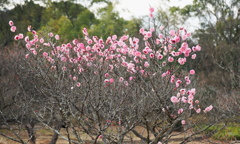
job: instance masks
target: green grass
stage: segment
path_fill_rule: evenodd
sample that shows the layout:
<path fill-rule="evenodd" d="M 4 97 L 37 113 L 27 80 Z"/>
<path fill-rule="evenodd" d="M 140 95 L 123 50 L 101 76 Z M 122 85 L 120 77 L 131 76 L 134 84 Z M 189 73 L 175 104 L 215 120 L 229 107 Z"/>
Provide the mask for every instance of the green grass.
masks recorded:
<path fill-rule="evenodd" d="M 207 128 L 206 133 L 213 133 L 212 138 L 218 140 L 240 140 L 240 125 L 238 124 L 234 124 L 229 126 L 223 127 L 223 125 L 219 125 L 211 126 L 208 130 Z"/>

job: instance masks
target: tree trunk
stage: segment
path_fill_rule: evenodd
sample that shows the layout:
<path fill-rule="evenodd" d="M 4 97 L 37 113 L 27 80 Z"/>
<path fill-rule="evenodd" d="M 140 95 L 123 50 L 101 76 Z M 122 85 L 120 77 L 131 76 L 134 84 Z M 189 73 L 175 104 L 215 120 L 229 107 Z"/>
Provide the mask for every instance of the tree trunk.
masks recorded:
<path fill-rule="evenodd" d="M 29 144 L 36 144 L 36 138 L 34 128 L 34 124 L 29 124 L 31 125 L 25 125 L 25 127 L 28 133 L 28 135 L 30 139 L 28 140 Z"/>
<path fill-rule="evenodd" d="M 57 140 L 58 140 L 58 136 L 59 134 L 55 131 L 57 131 L 60 132 L 61 128 L 64 127 L 65 127 L 65 123 L 63 122 L 58 122 L 54 128 L 55 129 L 54 134 L 52 137 L 51 142 L 48 144 L 56 144 Z"/>

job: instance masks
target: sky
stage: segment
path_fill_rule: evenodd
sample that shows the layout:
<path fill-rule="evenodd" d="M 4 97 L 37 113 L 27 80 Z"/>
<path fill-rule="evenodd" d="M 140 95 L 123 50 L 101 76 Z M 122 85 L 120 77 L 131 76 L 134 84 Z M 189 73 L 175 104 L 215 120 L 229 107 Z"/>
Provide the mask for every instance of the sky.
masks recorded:
<path fill-rule="evenodd" d="M 156 9 L 160 8 L 164 10 L 167 10 L 169 6 L 178 6 L 181 8 L 189 4 L 193 4 L 192 3 L 193 0 L 170 0 L 170 2 L 169 2 L 166 0 L 119 0 L 117 4 L 115 6 L 116 11 L 118 11 L 120 16 L 121 17 L 127 20 L 130 20 L 133 16 L 137 18 L 148 15 L 149 13 L 149 8 L 150 6 L 155 8 Z M 193 32 L 196 28 L 200 27 L 199 22 L 197 18 L 190 19 L 182 26 L 180 27 L 188 27 L 188 31 L 191 32 Z M 91 8 L 91 11 L 95 12 L 94 11 L 95 7 Z"/>
<path fill-rule="evenodd" d="M 156 8 L 154 9 L 161 8 L 164 10 L 168 8 L 170 6 L 175 6 L 184 7 L 185 5 L 192 4 L 192 1 L 194 0 L 170 0 L 170 2 L 167 2 L 167 0 L 118 0 L 118 4 L 115 5 L 116 11 L 118 11 L 120 16 L 121 17 L 127 20 L 130 20 L 133 16 L 137 18 L 148 15 L 149 13 L 149 8 L 150 6 Z M 191 31 L 192 31 L 198 27 L 199 27 L 199 23 L 197 19 L 190 19 L 189 24 L 186 24 L 185 28 L 186 27 L 190 27 Z M 80 2 L 82 4 L 86 6 L 90 3 L 89 2 L 88 0 L 76 0 L 76 2 Z M 13 0 L 13 1 L 18 3 L 23 1 L 25 0 Z M 94 12 L 95 7 L 91 8 L 89 9 Z M 59 1 L 61 0 L 57 0 L 55 1 Z M 41 1 L 42 0 L 38 1 L 41 2 Z M 116 0 L 111 0 L 114 1 Z"/>
<path fill-rule="evenodd" d="M 130 20 L 132 16 L 138 17 L 148 15 L 149 11 L 148 10 L 150 6 L 154 7 L 155 8 L 159 8 L 159 7 L 163 8 L 163 9 L 168 7 L 169 6 L 178 6 L 182 7 L 188 4 L 191 4 L 193 0 L 170 0 L 170 2 L 167 2 L 167 0 L 118 0 L 118 4 L 116 5 L 116 9 L 119 13 L 122 18 Z M 89 1 L 87 0 L 76 0 L 76 2 L 79 2 L 85 5 L 89 4 Z M 10 0 L 17 3 L 23 3 L 24 0 Z M 41 0 L 37 1 L 41 3 Z M 59 0 L 54 0 L 57 1 L 61 1 Z M 113 0 L 111 1 L 116 1 L 114 0 Z M 93 7 L 92 9 L 94 9 Z"/>
<path fill-rule="evenodd" d="M 157 8 L 161 7 L 161 8 L 165 9 L 169 6 L 176 6 L 183 7 L 188 4 L 191 4 L 192 2 L 192 0 L 171 0 L 171 2 L 166 2 L 166 0 L 119 0 L 119 4 L 117 5 L 116 6 L 117 11 L 119 11 L 120 16 L 124 18 L 125 19 L 130 19 L 132 15 L 136 17 L 148 15 L 149 11 L 148 10 L 150 6 Z"/>

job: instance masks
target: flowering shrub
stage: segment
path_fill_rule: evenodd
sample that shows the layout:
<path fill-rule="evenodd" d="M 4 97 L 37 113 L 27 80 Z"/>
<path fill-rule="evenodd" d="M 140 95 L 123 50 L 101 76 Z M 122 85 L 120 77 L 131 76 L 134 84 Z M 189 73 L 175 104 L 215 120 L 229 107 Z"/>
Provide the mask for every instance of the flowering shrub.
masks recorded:
<path fill-rule="evenodd" d="M 184 126 L 189 125 L 192 111 L 196 114 L 203 112 L 199 100 L 196 100 L 197 90 L 191 87 L 191 79 L 196 72 L 192 69 L 185 72 L 185 66 L 187 61 L 195 59 L 198 51 L 202 51 L 199 44 L 190 48 L 187 41 L 191 35 L 184 27 L 177 30 L 171 30 L 166 36 L 164 33 L 164 26 L 157 29 L 154 26 L 148 30 L 142 28 L 138 31 L 142 35 L 144 45 L 141 45 L 142 40 L 135 37 L 130 37 L 126 35 L 119 37 L 115 35 L 111 36 L 104 40 L 95 36 L 89 36 L 86 27 L 82 31 L 85 36 L 83 42 L 75 38 L 72 42 L 61 44 L 57 41 L 62 37 L 50 32 L 47 37 L 42 37 L 40 33 L 28 27 L 28 31 L 32 33 L 33 39 L 20 33 L 16 35 L 14 39 L 24 41 L 27 49 L 26 59 L 30 61 L 35 61 L 33 73 L 37 73 L 41 80 L 35 83 L 40 93 L 44 95 L 44 100 L 38 107 L 38 112 L 34 112 L 39 121 L 46 126 L 53 129 L 48 122 L 52 121 L 51 116 L 63 121 L 73 130 L 78 142 L 85 141 L 75 128 L 79 127 L 80 131 L 86 132 L 95 142 L 100 139 L 106 143 L 116 142 L 122 143 L 126 135 L 131 131 L 137 136 L 148 143 L 160 143 L 169 139 L 172 132 L 176 130 L 176 126 L 179 122 Z M 140 134 L 135 128 L 137 126 L 145 127 L 149 133 L 154 135 L 153 139 Z M 17 27 L 10 21 L 11 31 L 16 33 Z M 151 7 L 149 16 L 154 20 L 154 8 Z M 205 113 L 210 111 L 214 107 L 210 106 L 203 110 Z M 40 86 L 40 81 L 45 84 Z M 46 109 L 52 109 L 47 112 Z"/>

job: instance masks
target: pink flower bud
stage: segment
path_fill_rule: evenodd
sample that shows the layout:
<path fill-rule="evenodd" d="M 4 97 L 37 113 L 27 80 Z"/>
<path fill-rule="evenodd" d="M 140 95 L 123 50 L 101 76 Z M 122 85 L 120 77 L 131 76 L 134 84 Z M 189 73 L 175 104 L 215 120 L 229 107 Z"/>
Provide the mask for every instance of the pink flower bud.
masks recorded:
<path fill-rule="evenodd" d="M 13 21 L 9 21 L 9 25 L 12 26 L 14 25 Z"/>
<path fill-rule="evenodd" d="M 154 12 L 154 8 L 152 7 L 149 8 L 150 13 Z"/>
<path fill-rule="evenodd" d="M 17 28 L 15 27 L 17 26 L 11 26 L 10 30 L 13 32 L 15 32 Z"/>
<path fill-rule="evenodd" d="M 195 73 L 195 70 L 192 69 L 192 71 L 191 69 L 189 73 L 192 75 L 196 74 Z"/>
<path fill-rule="evenodd" d="M 187 121 L 183 120 L 181 121 L 182 125 L 185 125 L 187 123 L 185 122 Z"/>

